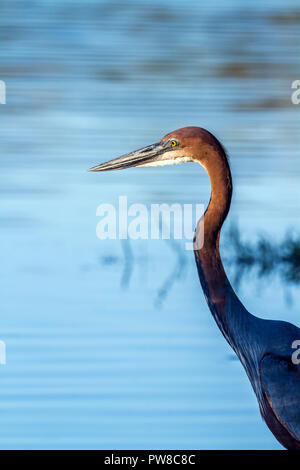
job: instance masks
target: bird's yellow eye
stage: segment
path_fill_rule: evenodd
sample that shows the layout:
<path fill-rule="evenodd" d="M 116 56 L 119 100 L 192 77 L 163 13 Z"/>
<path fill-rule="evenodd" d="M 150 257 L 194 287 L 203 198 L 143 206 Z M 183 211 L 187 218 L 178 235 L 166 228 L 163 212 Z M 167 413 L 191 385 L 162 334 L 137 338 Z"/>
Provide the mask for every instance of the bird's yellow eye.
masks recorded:
<path fill-rule="evenodd" d="M 171 146 L 174 147 L 178 145 L 177 141 L 175 140 L 171 140 L 170 143 Z"/>

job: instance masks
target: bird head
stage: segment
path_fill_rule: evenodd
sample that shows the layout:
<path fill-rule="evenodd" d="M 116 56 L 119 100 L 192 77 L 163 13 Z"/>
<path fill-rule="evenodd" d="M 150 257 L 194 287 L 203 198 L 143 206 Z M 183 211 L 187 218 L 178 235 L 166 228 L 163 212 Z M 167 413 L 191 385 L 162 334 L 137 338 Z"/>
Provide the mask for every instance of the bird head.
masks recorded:
<path fill-rule="evenodd" d="M 185 127 L 172 132 L 164 136 L 162 139 L 155 143 L 122 156 L 98 165 L 88 171 L 107 171 L 125 169 L 131 167 L 141 167 L 162 166 L 182 163 L 187 162 L 195 161 L 205 166 L 205 162 L 209 158 L 212 148 L 219 150 L 215 147 L 222 146 L 214 136 L 204 129 L 197 127 Z"/>

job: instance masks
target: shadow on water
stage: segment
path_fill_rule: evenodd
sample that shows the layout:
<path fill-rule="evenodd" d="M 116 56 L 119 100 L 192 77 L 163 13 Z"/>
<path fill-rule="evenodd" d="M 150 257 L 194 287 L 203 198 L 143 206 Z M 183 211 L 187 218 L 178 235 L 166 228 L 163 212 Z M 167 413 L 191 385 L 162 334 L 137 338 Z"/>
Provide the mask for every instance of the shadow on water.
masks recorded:
<path fill-rule="evenodd" d="M 279 276 L 284 287 L 300 284 L 300 234 L 288 233 L 281 242 L 273 242 L 263 235 L 258 236 L 255 242 L 244 241 L 237 226 L 233 224 L 225 235 L 222 257 L 225 263 L 230 264 L 231 278 L 235 289 L 239 290 L 242 282 L 246 280 L 252 273 L 258 281 L 270 279 L 271 276 Z M 166 240 L 168 246 L 175 255 L 175 260 L 167 276 L 157 289 L 153 303 L 156 308 L 160 308 L 177 282 L 182 279 L 187 269 L 188 259 L 194 259 L 186 257 L 186 252 L 175 239 Z M 112 255 L 107 255 L 100 258 L 101 266 L 121 266 L 120 286 L 124 289 L 129 288 L 134 269 L 136 264 L 143 264 L 143 268 L 147 269 L 148 263 L 146 257 L 142 258 L 134 257 L 133 249 L 129 240 L 122 240 L 123 257 Z M 286 299 L 289 304 L 293 300 L 287 294 Z"/>

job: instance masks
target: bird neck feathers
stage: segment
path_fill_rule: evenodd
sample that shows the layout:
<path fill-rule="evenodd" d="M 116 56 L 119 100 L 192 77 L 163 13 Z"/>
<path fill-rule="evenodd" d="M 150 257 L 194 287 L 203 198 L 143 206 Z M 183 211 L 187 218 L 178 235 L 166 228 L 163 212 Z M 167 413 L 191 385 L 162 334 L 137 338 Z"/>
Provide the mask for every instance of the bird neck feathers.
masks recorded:
<path fill-rule="evenodd" d="M 208 159 L 202 163 L 206 170 L 209 176 L 211 184 L 211 197 L 209 205 L 204 215 L 204 224 L 198 224 L 195 236 L 195 247 L 194 252 L 200 280 L 206 300 L 213 315 L 220 329 L 227 340 L 232 344 L 232 334 L 233 310 L 237 311 L 239 306 L 244 308 L 237 297 L 226 275 L 219 252 L 219 246 L 220 232 L 224 221 L 229 211 L 232 194 L 232 179 L 229 164 L 225 152 L 222 148 L 214 149 L 214 155 L 210 154 Z M 197 241 L 200 236 L 199 230 L 204 227 L 204 240 L 202 248 L 197 249 Z"/>

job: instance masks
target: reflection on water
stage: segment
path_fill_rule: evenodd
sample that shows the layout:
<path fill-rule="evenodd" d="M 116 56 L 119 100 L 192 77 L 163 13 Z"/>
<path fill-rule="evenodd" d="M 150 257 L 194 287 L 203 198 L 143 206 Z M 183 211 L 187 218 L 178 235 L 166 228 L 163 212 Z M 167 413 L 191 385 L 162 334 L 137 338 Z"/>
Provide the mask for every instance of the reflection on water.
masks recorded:
<path fill-rule="evenodd" d="M 161 306 L 167 295 L 173 286 L 181 280 L 182 280 L 186 270 L 186 259 L 185 252 L 183 252 L 175 240 L 170 240 L 169 246 L 173 249 L 175 259 L 174 266 L 170 273 L 164 281 L 162 285 L 158 290 L 155 302 L 155 306 Z"/>
<path fill-rule="evenodd" d="M 235 265 L 235 272 L 234 281 L 236 285 L 241 282 L 244 276 L 248 273 L 250 269 L 256 269 L 256 273 L 258 278 L 268 277 L 273 274 L 279 274 L 283 283 L 299 284 L 300 280 L 300 236 L 289 234 L 280 242 L 275 242 L 269 237 L 261 236 L 255 243 L 243 242 L 239 229 L 233 225 L 228 235 L 228 245 L 231 245 L 230 260 L 232 265 Z"/>
<path fill-rule="evenodd" d="M 123 256 L 118 257 L 114 255 L 106 255 L 100 258 L 100 264 L 109 268 L 112 267 L 120 272 L 120 288 L 129 288 L 134 269 L 138 267 L 134 265 L 139 264 L 139 269 L 151 271 L 151 266 L 149 258 L 146 256 L 135 258 L 131 247 L 131 243 L 129 239 L 125 240 L 122 240 Z M 186 270 L 187 260 L 186 253 L 177 242 L 177 241 L 171 238 L 166 245 L 173 251 L 173 261 L 170 267 L 170 270 L 166 277 L 162 281 L 161 285 L 158 287 L 154 298 L 153 305 L 158 308 L 162 306 L 169 293 L 172 289 L 182 278 Z"/>
<path fill-rule="evenodd" d="M 249 311 L 261 317 L 287 320 L 299 325 L 299 235 L 286 239 L 285 234 L 291 227 L 298 235 L 300 228 L 298 217 L 300 195 L 299 108 L 291 104 L 291 83 L 299 77 L 299 6 L 297 0 L 268 0 L 264 2 L 214 0 L 207 2 L 172 0 L 127 0 L 123 2 L 98 0 L 46 0 L 42 2 L 2 0 L 0 6 L 0 77 L 7 85 L 7 105 L 0 105 L 1 135 L 1 207 L 1 305 L 0 338 L 7 344 L 7 366 L 0 366 L 0 448 L 223 448 L 280 448 L 261 420 L 253 393 L 239 361 L 227 361 L 232 353 L 211 318 L 200 287 L 192 252 L 187 252 L 179 241 L 99 241 L 96 237 L 96 207 L 103 202 L 115 204 L 119 195 L 126 195 L 131 203 L 208 203 L 210 189 L 207 177 L 196 165 L 138 169 L 102 175 L 87 173 L 87 167 L 151 143 L 173 129 L 188 125 L 200 125 L 214 132 L 229 151 L 234 184 L 234 197 L 221 248 L 226 270 L 235 285 L 240 281 L 238 294 Z M 287 288 L 294 302 L 287 307 L 284 292 Z M 230 224 L 238 224 L 242 235 L 229 231 Z M 267 242 L 257 238 L 258 233 L 267 233 Z"/>

